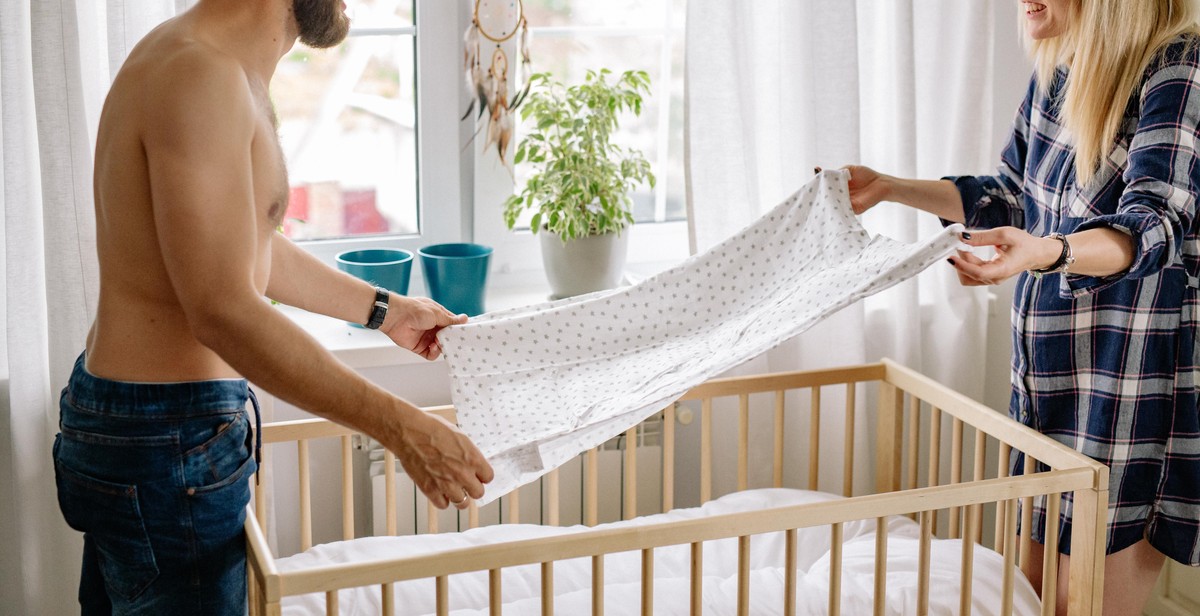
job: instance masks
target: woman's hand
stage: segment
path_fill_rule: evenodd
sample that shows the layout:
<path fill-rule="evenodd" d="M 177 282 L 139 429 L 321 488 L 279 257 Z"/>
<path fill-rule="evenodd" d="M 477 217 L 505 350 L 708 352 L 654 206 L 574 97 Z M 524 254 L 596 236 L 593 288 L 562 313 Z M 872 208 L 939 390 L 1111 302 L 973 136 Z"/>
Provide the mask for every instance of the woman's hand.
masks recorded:
<path fill-rule="evenodd" d="M 1025 270 L 1046 268 L 1055 263 L 1061 253 L 1062 245 L 1058 240 L 1033 236 L 1024 230 L 1013 227 L 1002 227 L 994 229 L 969 231 L 961 233 L 961 241 L 972 246 L 992 246 L 997 255 L 986 261 L 968 252 L 958 251 L 957 256 L 947 259 L 957 270 L 960 281 L 964 286 L 978 286 L 998 284 Z"/>
<path fill-rule="evenodd" d="M 866 166 L 849 165 L 842 168 L 850 172 L 850 176 L 848 184 L 850 201 L 855 214 L 861 214 L 880 202 L 888 199 L 889 190 L 888 181 L 889 177 L 879 173 Z"/>

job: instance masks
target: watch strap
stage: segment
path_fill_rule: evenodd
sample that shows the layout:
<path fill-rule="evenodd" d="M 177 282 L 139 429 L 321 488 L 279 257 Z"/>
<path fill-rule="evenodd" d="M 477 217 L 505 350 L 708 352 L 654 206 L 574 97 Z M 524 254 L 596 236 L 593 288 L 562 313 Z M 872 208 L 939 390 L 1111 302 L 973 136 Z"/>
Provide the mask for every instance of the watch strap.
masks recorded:
<path fill-rule="evenodd" d="M 369 329 L 378 329 L 384 322 L 388 308 L 389 296 L 388 290 L 382 287 L 375 287 L 375 296 L 371 312 L 365 327 Z"/>

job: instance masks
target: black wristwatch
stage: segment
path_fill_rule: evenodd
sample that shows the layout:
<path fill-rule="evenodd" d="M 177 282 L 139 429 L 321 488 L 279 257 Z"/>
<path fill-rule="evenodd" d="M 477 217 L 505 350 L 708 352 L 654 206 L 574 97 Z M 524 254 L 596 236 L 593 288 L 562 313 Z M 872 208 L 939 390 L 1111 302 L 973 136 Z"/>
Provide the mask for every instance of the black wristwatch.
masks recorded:
<path fill-rule="evenodd" d="M 387 289 L 380 287 L 375 287 L 375 298 L 370 315 L 365 327 L 369 329 L 378 329 L 384 322 L 388 309 L 389 293 Z"/>
<path fill-rule="evenodd" d="M 1072 249 L 1065 235 L 1061 233 L 1055 232 L 1049 234 L 1046 238 L 1059 240 L 1062 245 L 1062 250 L 1057 260 L 1053 263 L 1045 268 L 1033 270 L 1029 270 L 1030 274 L 1036 279 L 1040 279 L 1043 275 L 1055 273 L 1066 273 L 1068 269 L 1075 261 Z"/>

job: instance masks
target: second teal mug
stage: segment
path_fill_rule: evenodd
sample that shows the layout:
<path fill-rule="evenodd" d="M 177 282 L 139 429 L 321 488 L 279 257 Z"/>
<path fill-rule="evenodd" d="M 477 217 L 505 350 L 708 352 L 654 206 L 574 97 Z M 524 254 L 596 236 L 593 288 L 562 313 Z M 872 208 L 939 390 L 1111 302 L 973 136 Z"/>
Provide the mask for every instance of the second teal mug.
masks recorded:
<path fill-rule="evenodd" d="M 427 246 L 419 250 L 426 283 L 430 297 L 454 313 L 476 316 L 485 312 L 485 291 L 492 247 L 469 243 L 449 243 Z"/>

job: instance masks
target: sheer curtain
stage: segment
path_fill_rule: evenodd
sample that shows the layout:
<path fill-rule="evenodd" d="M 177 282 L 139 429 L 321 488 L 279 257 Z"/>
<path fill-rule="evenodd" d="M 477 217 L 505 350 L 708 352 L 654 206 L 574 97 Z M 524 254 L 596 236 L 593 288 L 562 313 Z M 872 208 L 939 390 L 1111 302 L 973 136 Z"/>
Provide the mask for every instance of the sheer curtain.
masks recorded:
<path fill-rule="evenodd" d="M 885 173 L 934 179 L 947 174 L 992 173 L 1032 69 L 1019 41 L 1017 8 L 1005 1 L 903 0 L 810 3 L 791 0 L 688 0 L 686 61 L 685 128 L 692 250 L 704 250 L 783 200 L 812 176 L 814 166 L 836 168 L 846 164 L 865 164 Z M 841 312 L 743 368 L 747 372 L 813 368 L 893 358 L 979 399 L 989 378 L 1007 383 L 1007 347 L 994 343 L 1002 365 L 998 374 L 985 374 L 989 292 L 999 295 L 997 316 L 1007 322 L 1008 290 L 961 288 L 949 265 L 936 265 L 919 276 Z M 934 217 L 894 204 L 883 204 L 864 215 L 866 229 L 908 242 L 926 237 L 941 226 Z"/>
<path fill-rule="evenodd" d="M 740 3 L 723 0 L 688 0 L 685 112 L 692 250 L 703 250 L 775 205 L 810 178 L 815 165 L 832 169 L 847 164 L 866 164 L 886 173 L 923 178 L 992 171 L 1031 70 L 1017 36 L 1017 14 L 1011 3 L 901 0 L 816 3 L 773 0 Z M 949 267 L 934 267 L 915 279 L 846 310 L 759 361 L 774 369 L 823 366 L 893 357 L 973 396 L 982 394 L 987 290 L 961 288 Z M 863 217 L 867 229 L 909 242 L 928 235 L 940 226 L 934 217 L 886 203 Z"/>
<path fill-rule="evenodd" d="M 92 153 L 100 110 L 112 76 L 134 43 L 154 25 L 192 3 L 179 0 L 0 0 L 0 210 L 0 269 L 5 279 L 0 288 L 0 547 L 0 605 L 6 614 L 77 614 L 76 596 L 82 540 L 64 524 L 57 507 L 50 449 L 57 429 L 57 400 L 75 358 L 82 349 L 98 295 L 92 192 Z"/>

